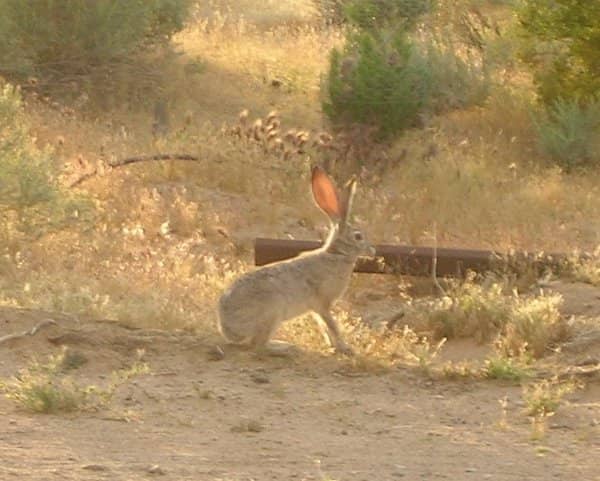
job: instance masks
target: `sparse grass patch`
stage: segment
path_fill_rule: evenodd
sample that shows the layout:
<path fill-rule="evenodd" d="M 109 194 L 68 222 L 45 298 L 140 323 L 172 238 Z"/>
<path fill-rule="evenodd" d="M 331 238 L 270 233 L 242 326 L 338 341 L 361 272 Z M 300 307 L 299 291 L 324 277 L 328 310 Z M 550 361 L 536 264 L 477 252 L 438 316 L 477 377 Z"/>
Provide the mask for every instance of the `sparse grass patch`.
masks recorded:
<path fill-rule="evenodd" d="M 506 380 L 519 382 L 525 379 L 532 374 L 526 364 L 522 362 L 519 358 L 495 356 L 490 358 L 485 361 L 485 365 L 483 371 L 485 376 L 490 379 Z"/>
<path fill-rule="evenodd" d="M 376 330 L 361 323 L 357 320 L 350 320 L 350 332 L 348 338 L 352 347 L 356 349 L 359 354 L 376 360 L 385 364 L 392 364 L 401 363 L 420 368 L 424 371 L 428 371 L 439 354 L 446 341 L 445 337 L 433 343 L 426 335 L 420 335 L 407 326 L 381 330 Z"/>
<path fill-rule="evenodd" d="M 0 77 L 0 215 L 2 219 L 2 235 L 6 238 L 1 252 L 5 255 L 7 247 L 19 248 L 14 244 L 18 240 L 24 240 L 23 236 L 35 239 L 46 233 L 55 231 L 76 220 L 90 207 L 86 203 L 77 201 L 75 196 L 60 187 L 57 181 L 57 167 L 50 148 L 40 149 L 36 144 L 32 135 L 29 120 L 24 111 L 20 89 L 3 81 Z"/>
<path fill-rule="evenodd" d="M 481 377 L 481 370 L 476 368 L 469 361 L 451 362 L 452 361 L 444 363 L 441 367 L 441 373 L 444 378 L 452 380 L 461 380 L 476 379 Z"/>
<path fill-rule="evenodd" d="M 525 411 L 526 415 L 530 417 L 531 423 L 531 441 L 540 441 L 545 437 L 547 428 L 547 418 L 554 416 L 559 408 L 563 403 L 563 398 L 581 386 L 573 379 L 562 381 L 556 378 L 550 378 L 532 383 L 523 387 L 523 399 L 526 406 Z"/>
<path fill-rule="evenodd" d="M 574 281 L 582 282 L 596 286 L 600 286 L 600 247 L 597 247 L 594 251 L 583 256 L 579 251 L 574 252 L 566 262 L 562 274 L 565 277 Z"/>
<path fill-rule="evenodd" d="M 320 75 L 326 65 L 328 53 L 332 46 L 340 43 L 342 35 L 334 30 L 321 31 L 303 19 L 290 28 L 290 24 L 275 22 L 270 26 L 263 20 L 254 21 L 227 11 L 218 11 L 209 16 L 201 17 L 200 21 L 176 37 L 182 44 L 188 53 L 200 55 L 211 64 L 222 69 L 247 75 L 252 79 L 269 85 L 273 81 L 280 82 L 275 88 L 290 92 L 298 92 L 312 95 L 315 101 L 318 97 L 318 90 Z M 272 10 L 267 14 L 272 16 L 276 12 Z M 262 6 L 259 11 L 265 12 Z"/>
<path fill-rule="evenodd" d="M 133 363 L 130 368 L 113 372 L 110 384 L 104 388 L 99 388 L 93 385 L 82 386 L 66 375 L 66 371 L 74 368 L 73 357 L 68 355 L 68 351 L 64 347 L 58 354 L 49 356 L 47 362 L 33 361 L 17 375 L 10 379 L 0 382 L 0 389 L 5 395 L 19 406 L 31 412 L 48 413 L 95 410 L 105 407 L 111 400 L 117 388 L 126 382 L 134 376 L 148 372 L 148 366 L 139 360 Z"/>
<path fill-rule="evenodd" d="M 523 391 L 523 396 L 526 406 L 526 413 L 528 416 L 545 418 L 554 415 L 560 406 L 564 397 L 575 390 L 578 386 L 574 380 L 560 381 L 555 378 L 551 379 L 546 379 L 524 386 Z"/>

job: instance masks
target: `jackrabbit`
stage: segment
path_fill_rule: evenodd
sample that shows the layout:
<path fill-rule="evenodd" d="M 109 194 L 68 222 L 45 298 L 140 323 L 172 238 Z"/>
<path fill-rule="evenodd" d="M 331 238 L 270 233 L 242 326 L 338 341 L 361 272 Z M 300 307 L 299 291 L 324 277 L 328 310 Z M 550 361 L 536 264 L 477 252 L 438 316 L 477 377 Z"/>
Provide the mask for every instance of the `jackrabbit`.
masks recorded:
<path fill-rule="evenodd" d="M 311 311 L 317 315 L 317 319 L 326 339 L 339 353 L 352 354 L 352 350 L 342 339 L 339 326 L 330 311 L 333 303 L 346 291 L 357 257 L 361 255 L 374 255 L 375 251 L 360 231 L 352 226 L 349 221 L 353 199 L 356 189 L 356 179 L 351 179 L 341 197 L 330 178 L 321 167 L 313 167 L 311 181 L 313 197 L 317 205 L 330 219 L 330 229 L 328 238 L 322 247 L 294 258 L 269 265 L 240 277 L 224 292 L 219 301 L 218 309 L 220 333 L 229 341 L 238 344 L 247 344 L 256 349 L 264 349 L 273 354 L 287 351 L 287 347 L 270 341 L 278 326 L 285 321 Z"/>

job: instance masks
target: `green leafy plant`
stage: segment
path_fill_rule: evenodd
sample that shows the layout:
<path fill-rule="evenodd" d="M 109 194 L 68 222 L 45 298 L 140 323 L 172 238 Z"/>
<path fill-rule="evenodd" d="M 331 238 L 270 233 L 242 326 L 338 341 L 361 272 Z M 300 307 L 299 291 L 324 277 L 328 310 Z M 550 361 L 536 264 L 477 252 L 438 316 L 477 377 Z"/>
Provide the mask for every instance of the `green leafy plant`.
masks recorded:
<path fill-rule="evenodd" d="M 600 21 L 600 1 L 596 0 L 583 1 L 577 0 L 524 0 L 517 11 L 523 40 L 520 56 L 532 67 L 538 92 L 545 103 L 551 104 L 560 98 L 578 98 L 586 101 L 600 93 Z"/>
<path fill-rule="evenodd" d="M 600 160 L 600 137 L 598 133 L 600 129 L 600 101 L 591 102 L 585 105 L 574 99 L 558 98 L 539 115 L 535 122 L 540 150 L 556 163 L 567 170 L 578 167 L 582 167 L 597 164 Z"/>
<path fill-rule="evenodd" d="M 456 48 L 436 39 L 435 35 L 415 34 L 416 27 L 424 14 L 434 11 L 434 2 L 406 0 L 355 0 L 344 3 L 344 12 L 349 22 L 354 28 L 348 30 L 344 48 L 332 50 L 328 74 L 322 86 L 324 95 L 323 108 L 330 119 L 339 124 L 365 124 L 377 127 L 380 138 L 390 137 L 409 128 L 419 126 L 428 115 L 483 102 L 488 94 L 489 83 L 483 62 L 477 62 L 465 55 L 459 54 Z"/>
<path fill-rule="evenodd" d="M 512 381 L 516 381 L 518 382 L 530 376 L 531 374 L 530 370 L 525 363 L 518 358 L 510 357 L 495 356 L 485 360 L 484 371 L 485 376 L 490 379 L 494 379 Z"/>

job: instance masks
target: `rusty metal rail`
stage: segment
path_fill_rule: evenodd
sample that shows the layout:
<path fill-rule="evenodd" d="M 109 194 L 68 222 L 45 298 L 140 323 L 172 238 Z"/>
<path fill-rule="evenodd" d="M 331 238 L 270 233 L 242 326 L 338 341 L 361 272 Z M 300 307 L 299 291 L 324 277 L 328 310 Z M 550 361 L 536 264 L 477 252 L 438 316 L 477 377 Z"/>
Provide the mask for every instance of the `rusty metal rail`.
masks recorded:
<path fill-rule="evenodd" d="M 462 277 L 468 270 L 479 273 L 495 269 L 525 267 L 542 272 L 549 269 L 555 272 L 564 266 L 568 257 L 564 254 L 533 254 L 522 252 L 503 254 L 489 250 L 445 248 L 421 247 L 397 245 L 377 245 L 375 258 L 359 258 L 354 272 L 400 274 L 418 276 L 431 276 L 434 257 L 437 259 L 436 274 L 441 277 Z M 288 240 L 257 238 L 255 242 L 255 265 L 260 266 L 294 257 L 302 252 L 315 249 L 323 245 L 317 241 Z"/>

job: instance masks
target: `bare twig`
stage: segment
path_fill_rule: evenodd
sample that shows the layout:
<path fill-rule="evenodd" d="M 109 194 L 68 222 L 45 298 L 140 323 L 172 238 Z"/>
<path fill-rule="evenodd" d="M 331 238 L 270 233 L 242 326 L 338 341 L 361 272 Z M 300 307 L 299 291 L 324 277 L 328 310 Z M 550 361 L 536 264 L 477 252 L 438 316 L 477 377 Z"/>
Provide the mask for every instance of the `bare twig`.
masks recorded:
<path fill-rule="evenodd" d="M 28 336 L 33 336 L 39 331 L 43 328 L 49 325 L 55 325 L 58 323 L 52 319 L 45 319 L 39 323 L 29 330 L 24 331 L 19 333 L 15 333 L 7 335 L 0 337 L 0 344 L 7 342 L 11 340 L 22 338 Z"/>
<path fill-rule="evenodd" d="M 113 168 L 120 167 L 139 162 L 165 160 L 177 160 L 198 161 L 199 157 L 189 154 L 156 154 L 154 155 L 134 156 L 119 160 L 108 164 L 108 167 Z M 83 174 L 70 183 L 69 187 L 75 187 L 98 174 L 98 169 L 96 168 L 91 171 Z"/>
<path fill-rule="evenodd" d="M 434 221 L 433 228 L 433 239 L 434 243 L 433 247 L 432 268 L 432 279 L 434 284 L 442 295 L 446 297 L 446 292 L 443 288 L 439 282 L 437 278 L 437 227 Z"/>

